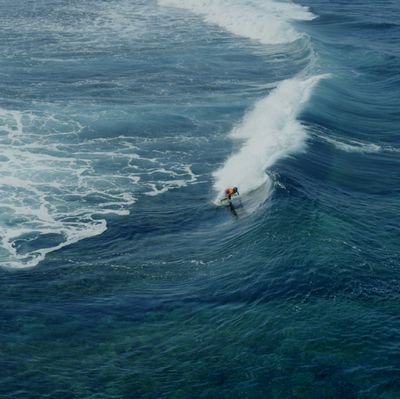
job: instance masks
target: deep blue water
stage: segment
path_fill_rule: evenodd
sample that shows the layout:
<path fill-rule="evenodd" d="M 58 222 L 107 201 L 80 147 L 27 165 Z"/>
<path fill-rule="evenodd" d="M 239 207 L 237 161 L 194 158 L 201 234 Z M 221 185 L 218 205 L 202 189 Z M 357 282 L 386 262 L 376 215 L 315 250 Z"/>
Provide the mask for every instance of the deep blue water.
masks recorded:
<path fill-rule="evenodd" d="M 112 0 L 106 1 L 0 0 L 0 398 L 125 398 L 134 399 L 167 398 L 392 399 L 400 397 L 400 205 L 400 3 L 396 0 L 377 1 L 307 0 L 297 3 L 262 0 Z M 238 185 L 241 195 L 234 212 L 218 203 L 227 185 Z"/>

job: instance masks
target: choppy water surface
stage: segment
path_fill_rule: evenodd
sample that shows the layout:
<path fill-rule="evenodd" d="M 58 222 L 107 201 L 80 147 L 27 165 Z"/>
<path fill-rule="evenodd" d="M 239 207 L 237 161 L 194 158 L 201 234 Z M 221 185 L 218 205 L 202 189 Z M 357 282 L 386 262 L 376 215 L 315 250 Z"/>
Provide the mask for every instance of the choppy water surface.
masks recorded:
<path fill-rule="evenodd" d="M 400 321 L 398 317 L 400 220 L 399 205 L 400 6 L 393 0 L 384 3 L 305 0 L 301 3 L 251 0 L 185 0 L 82 2 L 0 0 L 0 282 L 1 286 L 0 329 L 0 396 L 8 398 L 399 398 Z M 238 185 L 242 197 L 233 210 L 217 204 L 226 185 Z"/>

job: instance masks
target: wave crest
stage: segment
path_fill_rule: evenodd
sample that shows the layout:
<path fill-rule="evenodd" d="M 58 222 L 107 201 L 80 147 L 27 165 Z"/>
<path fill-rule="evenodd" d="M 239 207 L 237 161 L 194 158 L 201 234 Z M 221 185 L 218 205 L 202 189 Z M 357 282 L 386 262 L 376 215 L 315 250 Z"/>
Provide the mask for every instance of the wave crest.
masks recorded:
<path fill-rule="evenodd" d="M 327 75 L 319 75 L 304 80 L 297 78 L 289 79 L 282 82 L 266 97 L 260 100 L 251 111 L 247 113 L 241 123 L 232 130 L 231 137 L 244 140 L 238 152 L 229 157 L 221 168 L 212 174 L 215 178 L 214 189 L 220 194 L 227 186 L 232 185 L 240 187 L 241 194 L 251 192 L 263 184 L 270 183 L 265 171 L 277 161 L 303 149 L 307 135 L 301 123 L 296 119 L 304 104 L 309 98 L 312 90 L 318 81 Z"/>
<path fill-rule="evenodd" d="M 264 44 L 276 44 L 289 43 L 294 41 L 302 36 L 288 23 L 293 20 L 311 20 L 316 17 L 308 8 L 292 3 L 283 3 L 272 1 L 257 2 L 253 1 L 201 0 L 159 0 L 159 4 L 163 6 L 170 6 L 189 10 L 194 13 L 201 15 L 206 22 L 217 25 L 234 34 L 251 39 L 256 40 Z"/>

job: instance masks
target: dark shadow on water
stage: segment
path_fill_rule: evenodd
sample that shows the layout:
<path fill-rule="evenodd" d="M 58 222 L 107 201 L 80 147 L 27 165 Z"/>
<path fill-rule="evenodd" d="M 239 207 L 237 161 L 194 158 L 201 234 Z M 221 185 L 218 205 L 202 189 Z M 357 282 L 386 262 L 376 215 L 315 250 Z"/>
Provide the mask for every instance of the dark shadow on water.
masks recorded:
<path fill-rule="evenodd" d="M 228 205 L 231 212 L 234 217 L 237 218 L 239 217 L 234 205 L 233 204 L 230 200 L 229 202 L 229 205 Z"/>

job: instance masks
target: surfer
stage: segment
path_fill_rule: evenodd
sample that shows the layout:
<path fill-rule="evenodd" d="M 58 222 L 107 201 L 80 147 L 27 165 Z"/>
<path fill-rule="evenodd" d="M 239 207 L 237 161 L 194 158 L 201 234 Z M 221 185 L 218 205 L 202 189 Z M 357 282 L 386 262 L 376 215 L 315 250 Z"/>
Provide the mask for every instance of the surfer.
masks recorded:
<path fill-rule="evenodd" d="M 232 196 L 237 195 L 239 195 L 238 188 L 236 187 L 229 187 L 225 189 L 225 196 L 222 200 L 221 198 L 221 202 L 228 200 L 229 201 L 231 200 Z"/>

